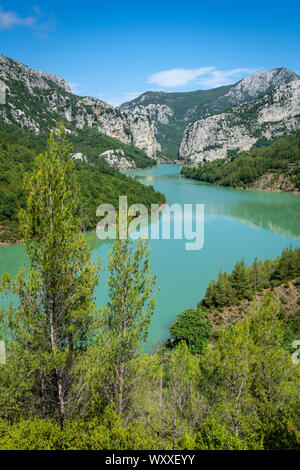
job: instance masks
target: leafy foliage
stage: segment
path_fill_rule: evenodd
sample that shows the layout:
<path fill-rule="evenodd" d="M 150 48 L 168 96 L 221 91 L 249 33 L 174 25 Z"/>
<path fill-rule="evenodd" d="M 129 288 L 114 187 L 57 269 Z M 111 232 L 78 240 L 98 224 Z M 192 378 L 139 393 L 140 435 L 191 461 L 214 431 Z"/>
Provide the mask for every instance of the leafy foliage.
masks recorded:
<path fill-rule="evenodd" d="M 75 163 L 68 158 L 69 145 L 64 141 L 61 128 L 50 139 L 48 151 L 37 158 L 33 174 L 26 178 L 26 209 L 21 212 L 21 224 L 30 261 L 29 272 L 21 271 L 15 281 L 4 275 L 0 285 L 1 293 L 14 293 L 20 301 L 0 313 L 0 334 L 7 344 L 7 362 L 0 365 L 0 449 L 115 449 L 197 449 L 201 450 L 230 449 L 299 449 L 299 397 L 300 375 L 299 365 L 293 363 L 289 351 L 284 349 L 285 325 L 281 318 L 279 305 L 270 291 L 259 304 L 253 304 L 251 312 L 234 325 L 220 329 L 212 344 L 208 344 L 210 329 L 204 315 L 198 318 L 205 304 L 250 298 L 254 290 L 300 276 L 300 250 L 286 249 L 280 258 L 264 263 L 256 260 L 250 269 L 240 260 L 231 275 L 220 273 L 219 281 L 208 289 L 204 303 L 199 309 L 186 311 L 173 327 L 179 343 L 173 349 L 159 348 L 150 354 L 141 354 L 140 347 L 147 334 L 154 305 L 152 293 L 156 278 L 150 275 L 149 250 L 141 240 L 135 250 L 129 242 L 117 242 L 110 255 L 109 301 L 100 313 L 93 302 L 93 291 L 98 278 L 98 264 L 91 262 L 90 251 L 79 227 L 76 173 Z M 187 343 L 179 340 L 185 336 Z"/>
<path fill-rule="evenodd" d="M 209 341 L 211 332 L 211 328 L 208 320 L 202 315 L 200 310 L 196 309 L 187 309 L 179 315 L 176 321 L 170 327 L 170 331 L 172 338 L 172 340 L 168 342 L 171 347 L 177 346 L 180 341 L 185 341 L 191 352 L 195 354 L 201 353 L 204 347 Z"/>
<path fill-rule="evenodd" d="M 63 423 L 72 402 L 73 370 L 80 352 L 87 347 L 89 337 L 93 332 L 93 318 L 96 308 L 93 299 L 94 290 L 98 281 L 99 265 L 91 263 L 91 251 L 84 236 L 80 231 L 80 222 L 77 215 L 78 189 L 73 169 L 74 162 L 69 158 L 70 146 L 64 136 L 64 130 L 62 126 L 50 135 L 47 152 L 36 158 L 33 174 L 25 179 L 26 207 L 20 213 L 20 224 L 30 265 L 29 272 L 26 277 L 23 267 L 14 282 L 8 274 L 4 274 L 0 286 L 0 292 L 8 292 L 19 297 L 19 305 L 15 307 L 11 306 L 8 316 L 2 325 L 7 333 L 8 348 L 20 351 L 24 349 L 27 355 L 28 366 L 37 376 L 32 389 L 28 382 L 31 407 L 35 410 L 41 408 L 48 411 L 49 415 L 56 417 Z"/>

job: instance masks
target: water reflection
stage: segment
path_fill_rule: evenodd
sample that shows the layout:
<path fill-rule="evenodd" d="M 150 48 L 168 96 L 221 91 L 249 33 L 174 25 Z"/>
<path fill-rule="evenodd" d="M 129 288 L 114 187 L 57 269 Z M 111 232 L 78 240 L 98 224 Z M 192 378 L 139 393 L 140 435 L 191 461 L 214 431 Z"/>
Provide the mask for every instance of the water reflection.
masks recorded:
<path fill-rule="evenodd" d="M 233 204 L 223 204 L 219 202 L 218 204 L 206 204 L 206 210 L 209 214 L 218 216 L 222 215 L 232 217 L 252 227 L 263 228 L 274 234 L 293 238 L 300 241 L 300 196 L 298 201 L 283 201 L 275 201 L 270 202 L 254 201 L 239 201 Z"/>

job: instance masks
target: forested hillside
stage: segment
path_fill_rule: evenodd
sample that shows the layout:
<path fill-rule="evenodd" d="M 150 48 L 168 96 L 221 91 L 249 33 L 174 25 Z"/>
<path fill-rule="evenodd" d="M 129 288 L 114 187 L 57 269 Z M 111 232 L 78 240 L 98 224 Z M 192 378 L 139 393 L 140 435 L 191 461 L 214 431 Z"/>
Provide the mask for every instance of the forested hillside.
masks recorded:
<path fill-rule="evenodd" d="M 126 144 L 135 146 L 143 150 L 151 157 L 155 158 L 160 149 L 155 138 L 155 126 L 150 116 L 143 113 L 132 112 L 124 113 L 105 102 L 95 98 L 78 96 L 71 92 L 69 84 L 59 76 L 32 69 L 12 59 L 0 54 L 0 79 L 5 87 L 5 103 L 0 106 L 0 117 L 4 122 L 17 125 L 37 133 L 44 132 L 50 132 L 61 119 L 65 121 L 67 129 L 73 133 L 85 127 L 96 129 L 102 134 L 115 138 Z"/>
<path fill-rule="evenodd" d="M 69 140 L 73 143 L 73 152 L 83 152 L 91 163 L 76 161 L 75 166 L 76 175 L 80 185 L 80 213 L 83 231 L 95 228 L 97 222 L 96 215 L 96 208 L 103 203 L 112 203 L 117 209 L 119 195 L 128 195 L 129 205 L 137 202 L 144 203 L 149 209 L 152 203 L 165 203 L 165 198 L 151 187 L 147 187 L 109 167 L 97 155 L 107 149 L 122 148 L 127 157 L 134 160 L 138 166 L 156 163 L 140 150 L 122 143 L 107 136 L 101 135 L 97 131 L 86 129 L 69 136 Z M 23 178 L 25 173 L 32 170 L 35 157 L 45 149 L 48 138 L 47 134 L 36 135 L 30 131 L 22 130 L 14 126 L 2 124 L 0 129 L 0 242 L 15 241 L 19 239 L 17 216 L 20 208 L 24 207 L 25 201 L 23 186 Z"/>
<path fill-rule="evenodd" d="M 224 159 L 218 159 L 211 162 L 200 163 L 196 166 L 187 166 L 183 167 L 182 172 L 184 176 L 198 180 L 225 186 L 248 188 L 253 187 L 265 175 L 270 176 L 267 180 L 267 185 L 262 185 L 262 189 L 271 189 L 275 186 L 276 189 L 287 190 L 300 190 L 300 131 L 296 132 L 298 133 L 269 142 L 265 139 L 259 140 L 253 148 L 247 152 L 240 152 L 236 149 L 228 152 L 228 157 Z M 281 181 L 281 186 L 276 186 L 277 181 Z M 259 190 L 259 183 L 257 187 Z"/>
<path fill-rule="evenodd" d="M 184 339 L 192 352 L 201 352 L 203 348 L 217 333 L 220 328 L 237 322 L 251 311 L 251 302 L 255 301 L 260 302 L 267 291 L 273 292 L 280 301 L 280 315 L 286 330 L 287 345 L 288 349 L 294 340 L 300 335 L 300 249 L 286 248 L 279 257 L 266 261 L 255 259 L 251 266 L 246 265 L 244 259 L 238 261 L 231 273 L 219 271 L 217 280 L 213 280 L 209 283 L 204 297 L 198 304 L 197 309 L 189 309 L 179 315 L 176 322 L 172 324 L 170 329 L 173 340 L 168 344 L 174 346 Z"/>

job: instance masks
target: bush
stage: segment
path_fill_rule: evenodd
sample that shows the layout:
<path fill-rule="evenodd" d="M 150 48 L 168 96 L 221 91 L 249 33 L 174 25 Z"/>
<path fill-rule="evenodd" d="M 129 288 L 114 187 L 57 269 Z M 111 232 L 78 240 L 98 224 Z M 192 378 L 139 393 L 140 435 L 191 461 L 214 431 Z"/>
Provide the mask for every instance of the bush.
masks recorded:
<path fill-rule="evenodd" d="M 46 420 L 41 419 L 21 421 L 9 428 L 5 421 L 0 421 L 0 450 L 108 450 L 112 449 L 119 450 L 129 450 L 154 449 L 156 441 L 152 435 L 144 429 L 146 428 L 138 423 L 132 423 L 126 426 L 121 423 L 115 412 L 107 408 L 101 421 L 98 419 L 93 419 L 89 421 L 79 420 L 70 422 L 66 422 L 63 429 L 56 423 Z"/>
<path fill-rule="evenodd" d="M 176 322 L 171 325 L 170 330 L 173 340 L 170 344 L 173 347 L 177 346 L 181 341 L 185 341 L 190 351 L 197 354 L 201 353 L 204 347 L 209 341 L 211 333 L 211 326 L 206 318 L 205 320 L 202 310 L 196 309 L 188 309 L 179 315 Z"/>

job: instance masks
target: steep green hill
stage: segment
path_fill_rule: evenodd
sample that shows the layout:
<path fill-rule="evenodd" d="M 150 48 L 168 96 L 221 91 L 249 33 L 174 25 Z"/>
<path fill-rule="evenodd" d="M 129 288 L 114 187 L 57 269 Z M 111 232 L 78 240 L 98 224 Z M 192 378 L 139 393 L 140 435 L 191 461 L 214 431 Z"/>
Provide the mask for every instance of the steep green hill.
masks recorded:
<path fill-rule="evenodd" d="M 77 176 L 81 189 L 80 198 L 81 202 L 80 209 L 83 231 L 95 228 L 97 222 L 96 209 L 101 203 L 112 203 L 117 209 L 119 195 L 127 195 L 129 204 L 137 203 L 144 203 L 149 209 L 152 203 L 165 203 L 165 197 L 151 187 L 147 187 L 132 178 L 126 176 L 104 164 L 102 160 L 95 157 L 99 152 L 111 147 L 112 143 L 117 146 L 124 145 L 124 151 L 128 151 L 132 158 L 141 158 L 139 151 L 111 139 L 106 136 L 100 137 L 92 132 L 81 131 L 75 136 L 69 136 L 69 140 L 73 142 L 74 151 L 83 151 L 88 157 L 91 163 L 76 161 L 75 165 Z M 0 242 L 15 241 L 19 239 L 17 215 L 20 209 L 25 203 L 25 198 L 23 190 L 23 177 L 25 172 L 31 171 L 36 155 L 45 150 L 48 135 L 43 133 L 37 135 L 10 125 L 2 124 L 0 126 Z"/>

